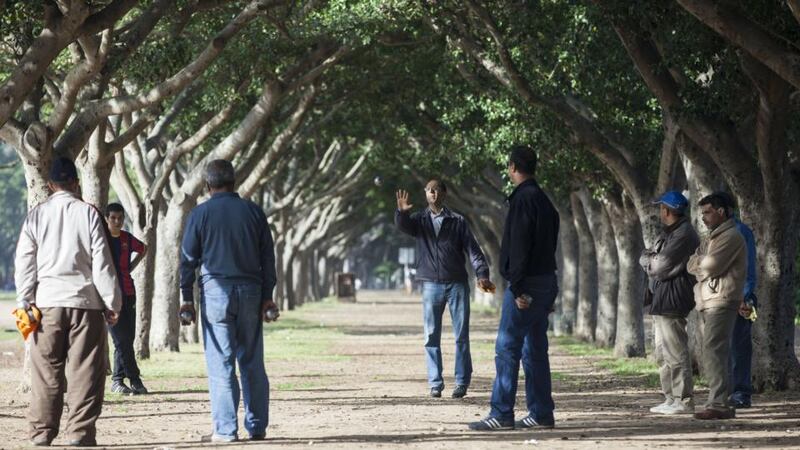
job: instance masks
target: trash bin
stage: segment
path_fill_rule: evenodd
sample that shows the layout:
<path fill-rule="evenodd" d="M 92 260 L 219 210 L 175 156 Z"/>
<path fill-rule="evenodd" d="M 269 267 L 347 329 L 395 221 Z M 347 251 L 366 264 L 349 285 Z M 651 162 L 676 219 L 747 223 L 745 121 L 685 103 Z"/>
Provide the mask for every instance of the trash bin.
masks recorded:
<path fill-rule="evenodd" d="M 337 300 L 348 302 L 356 302 L 355 274 L 351 273 L 336 273 L 336 278 L 335 287 Z"/>

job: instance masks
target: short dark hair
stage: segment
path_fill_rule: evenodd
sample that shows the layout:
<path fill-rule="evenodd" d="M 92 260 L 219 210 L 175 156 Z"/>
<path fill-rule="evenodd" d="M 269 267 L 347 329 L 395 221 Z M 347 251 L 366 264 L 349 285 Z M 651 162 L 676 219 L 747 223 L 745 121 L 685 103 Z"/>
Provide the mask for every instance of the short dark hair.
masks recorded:
<path fill-rule="evenodd" d="M 111 203 L 107 205 L 106 210 L 106 217 L 110 216 L 111 212 L 117 213 L 121 213 L 125 214 L 125 210 L 123 206 L 119 203 Z"/>
<path fill-rule="evenodd" d="M 714 193 L 722 197 L 725 202 L 727 206 L 726 207 L 732 209 L 730 210 L 735 210 L 737 206 L 737 203 L 734 196 L 731 194 L 727 192 L 723 191 L 719 191 Z"/>
<path fill-rule="evenodd" d="M 534 175 L 537 167 L 537 155 L 533 149 L 524 145 L 516 145 L 511 148 L 509 159 L 509 164 L 513 163 L 516 170 L 526 175 Z"/>
<path fill-rule="evenodd" d="M 73 182 L 78 181 L 78 176 L 77 169 L 74 163 L 71 159 L 64 157 L 58 157 L 52 162 L 49 174 L 49 181 L 62 188 L 69 186 Z"/>
<path fill-rule="evenodd" d="M 432 178 L 427 182 L 429 183 L 433 181 L 435 181 L 438 185 L 441 190 L 446 193 L 448 189 L 446 184 L 442 179 L 436 178 Z"/>
<path fill-rule="evenodd" d="M 229 161 L 222 159 L 217 159 L 208 163 L 205 173 L 205 179 L 207 183 L 211 188 L 216 189 L 227 187 L 233 187 L 235 183 L 235 172 L 233 166 Z"/>
<path fill-rule="evenodd" d="M 719 192 L 715 192 L 702 198 L 698 203 L 699 206 L 711 205 L 713 209 L 718 209 L 722 208 L 725 212 L 725 216 L 730 216 L 729 211 L 729 201 L 723 193 Z"/>

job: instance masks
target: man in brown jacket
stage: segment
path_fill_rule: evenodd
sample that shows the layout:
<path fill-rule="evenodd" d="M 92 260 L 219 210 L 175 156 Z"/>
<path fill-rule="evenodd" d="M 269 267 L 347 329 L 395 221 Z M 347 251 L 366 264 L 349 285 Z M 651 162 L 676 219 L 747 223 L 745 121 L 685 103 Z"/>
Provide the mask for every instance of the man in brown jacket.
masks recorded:
<path fill-rule="evenodd" d="M 745 240 L 737 228 L 734 219 L 730 214 L 725 197 L 717 193 L 702 198 L 699 203 L 703 221 L 710 231 L 688 263 L 687 270 L 696 277 L 697 283 L 694 287 L 695 300 L 700 314 L 705 371 L 710 390 L 709 397 L 704 410 L 695 414 L 695 418 L 703 420 L 716 419 L 729 419 L 735 417 L 735 410 L 729 405 L 728 398 L 730 388 L 728 374 L 731 335 L 740 303 L 746 275 L 747 259 Z"/>
<path fill-rule="evenodd" d="M 15 274 L 18 307 L 26 310 L 36 306 L 42 311 L 40 327 L 31 336 L 31 392 L 28 416 L 31 444 L 38 446 L 49 446 L 58 433 L 67 383 L 66 401 L 69 406 L 66 430 L 71 446 L 96 446 L 96 423 L 102 408 L 106 372 L 107 330 L 105 323 L 116 324 L 121 304 L 121 295 L 102 217 L 96 209 L 79 198 L 78 174 L 73 161 L 60 157 L 53 162 L 48 185 L 53 193 L 47 200 L 30 211 L 22 227 L 15 256 Z"/>

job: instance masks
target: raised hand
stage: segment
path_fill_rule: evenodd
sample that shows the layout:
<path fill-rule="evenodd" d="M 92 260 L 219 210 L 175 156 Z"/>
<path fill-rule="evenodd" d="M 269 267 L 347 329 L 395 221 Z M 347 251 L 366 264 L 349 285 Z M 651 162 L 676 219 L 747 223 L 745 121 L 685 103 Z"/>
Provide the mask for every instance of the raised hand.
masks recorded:
<path fill-rule="evenodd" d="M 408 198 L 409 200 L 409 195 L 407 191 L 403 190 L 399 190 L 396 192 L 397 206 L 398 210 L 402 212 L 410 210 L 414 206 L 408 202 Z"/>

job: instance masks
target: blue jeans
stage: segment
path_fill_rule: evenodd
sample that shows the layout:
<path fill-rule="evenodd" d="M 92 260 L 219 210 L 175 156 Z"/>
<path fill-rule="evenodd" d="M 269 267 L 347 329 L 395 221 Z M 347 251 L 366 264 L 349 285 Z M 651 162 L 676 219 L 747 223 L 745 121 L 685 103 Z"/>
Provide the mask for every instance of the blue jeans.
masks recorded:
<path fill-rule="evenodd" d="M 496 375 L 492 391 L 490 416 L 505 421 L 514 419 L 514 408 L 518 383 L 519 367 L 521 361 L 525 375 L 525 388 L 528 413 L 541 423 L 549 424 L 554 422 L 553 412 L 554 404 L 551 393 L 551 377 L 548 353 L 548 317 L 558 291 L 556 275 L 548 275 L 528 278 L 524 283 L 524 292 L 534 298 L 529 308 L 522 310 L 516 306 L 515 299 L 509 288 L 505 291 L 496 343 Z"/>
<path fill-rule="evenodd" d="M 752 392 L 751 371 L 752 349 L 752 322 L 740 316 L 737 316 L 733 331 L 731 338 L 731 347 L 729 367 L 730 375 L 730 383 L 733 400 L 743 402 L 750 403 Z"/>
<path fill-rule="evenodd" d="M 261 286 L 252 284 L 232 284 L 217 280 L 204 282 L 201 299 L 201 315 L 211 403 L 213 431 L 216 436 L 237 437 L 237 414 L 240 397 L 239 383 L 236 376 L 236 363 L 238 360 L 245 413 L 244 426 L 251 436 L 265 433 L 268 423 L 269 383 L 264 365 L 261 308 Z"/>
<path fill-rule="evenodd" d="M 439 389 L 444 389 L 441 346 L 442 319 L 445 305 L 449 307 L 456 344 L 455 379 L 456 384 L 468 386 L 471 382 L 472 366 L 469 337 L 469 320 L 470 316 L 469 289 L 467 283 L 438 283 L 425 281 L 423 285 L 423 311 L 426 359 L 429 387 Z"/>

